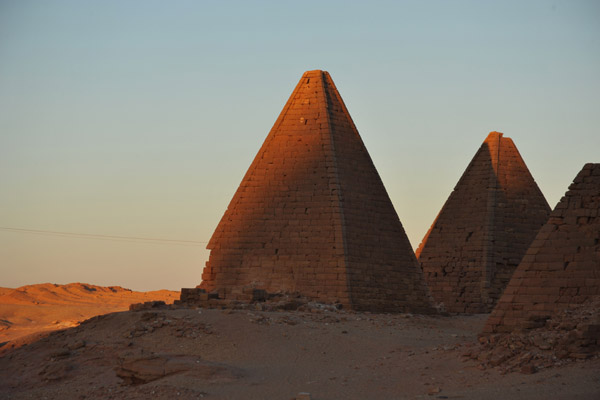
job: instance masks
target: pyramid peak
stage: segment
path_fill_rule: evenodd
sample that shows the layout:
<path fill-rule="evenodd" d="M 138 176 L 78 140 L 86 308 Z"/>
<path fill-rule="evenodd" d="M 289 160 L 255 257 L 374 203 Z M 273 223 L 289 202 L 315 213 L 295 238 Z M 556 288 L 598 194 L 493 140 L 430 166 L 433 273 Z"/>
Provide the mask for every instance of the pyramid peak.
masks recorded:
<path fill-rule="evenodd" d="M 499 139 L 503 137 L 503 133 L 495 131 L 493 131 L 489 133 L 485 140 L 485 142 L 487 142 L 491 140 L 495 140 Z"/>
<path fill-rule="evenodd" d="M 309 70 L 304 72 L 303 77 L 310 77 L 321 76 L 325 74 L 328 74 L 328 72 L 323 70 L 317 69 L 315 70 Z"/>

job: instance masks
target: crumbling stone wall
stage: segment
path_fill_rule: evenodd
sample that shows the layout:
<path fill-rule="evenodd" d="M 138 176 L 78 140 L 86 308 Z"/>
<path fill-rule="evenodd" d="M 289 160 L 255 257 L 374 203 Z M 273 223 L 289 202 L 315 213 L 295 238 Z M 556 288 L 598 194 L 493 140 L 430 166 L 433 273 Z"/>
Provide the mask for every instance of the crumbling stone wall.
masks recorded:
<path fill-rule="evenodd" d="M 256 287 L 270 292 L 296 292 L 319 301 L 340 303 L 349 308 L 376 311 L 432 312 L 431 302 L 420 268 L 401 224 L 369 155 L 329 74 L 323 71 L 309 71 L 304 74 L 246 174 L 207 246 L 211 252 L 199 286 L 209 292 L 224 288 Z"/>
<path fill-rule="evenodd" d="M 500 300 L 488 320 L 484 329 L 486 333 L 511 332 L 517 329 L 526 329 L 544 326 L 545 322 L 562 310 L 571 306 L 600 298 L 600 164 L 586 164 L 577 176 L 527 251 Z"/>
<path fill-rule="evenodd" d="M 450 312 L 473 313 L 488 312 L 492 309 L 535 235 L 547 219 L 550 208 L 530 173 L 512 140 L 497 132 L 491 132 L 475 155 L 421 243 L 416 253 L 435 301 L 444 304 L 445 309 Z"/>

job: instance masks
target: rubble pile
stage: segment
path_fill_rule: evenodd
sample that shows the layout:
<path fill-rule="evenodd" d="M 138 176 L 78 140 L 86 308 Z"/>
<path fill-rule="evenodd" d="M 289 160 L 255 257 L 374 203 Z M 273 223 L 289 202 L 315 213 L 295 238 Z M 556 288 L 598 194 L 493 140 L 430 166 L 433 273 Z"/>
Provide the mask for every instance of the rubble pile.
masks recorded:
<path fill-rule="evenodd" d="M 600 357 L 600 299 L 593 299 L 565 310 L 548 319 L 541 318 L 531 321 L 535 328 L 527 330 L 517 330 L 510 333 L 481 335 L 477 344 L 462 356 L 478 361 L 480 369 L 499 368 L 501 373 L 518 372 L 530 374 L 542 369 L 562 365 L 576 361 Z"/>
<path fill-rule="evenodd" d="M 129 339 L 146 335 L 151 333 L 159 329 L 168 327 L 172 330 L 175 337 L 188 337 L 195 338 L 203 334 L 212 334 L 213 330 L 209 324 L 191 320 L 190 318 L 183 318 L 169 317 L 165 312 L 147 312 L 140 313 L 138 321 L 124 334 L 124 338 Z"/>
<path fill-rule="evenodd" d="M 263 289 L 258 289 L 250 286 L 246 286 L 241 288 L 227 289 L 223 288 L 209 292 L 204 289 L 198 288 L 182 288 L 180 300 L 175 301 L 175 306 L 182 306 L 208 308 L 230 309 L 268 311 L 290 311 L 294 310 L 315 312 L 324 311 L 337 311 L 342 309 L 342 304 L 338 303 L 330 304 L 318 302 L 311 299 L 298 293 L 288 293 L 284 292 L 272 293 L 268 293 Z"/>
<path fill-rule="evenodd" d="M 130 305 L 129 308 L 130 311 L 139 311 L 152 309 L 159 308 L 166 308 L 166 303 L 163 301 L 146 301 L 148 302 L 139 303 L 135 303 Z"/>

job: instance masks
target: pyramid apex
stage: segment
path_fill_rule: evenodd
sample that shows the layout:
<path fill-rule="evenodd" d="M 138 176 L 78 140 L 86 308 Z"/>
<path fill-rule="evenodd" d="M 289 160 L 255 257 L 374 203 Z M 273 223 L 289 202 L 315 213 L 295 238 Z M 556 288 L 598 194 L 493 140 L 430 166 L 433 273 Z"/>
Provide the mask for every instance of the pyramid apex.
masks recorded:
<path fill-rule="evenodd" d="M 493 131 L 489 133 L 485 140 L 485 142 L 496 139 L 496 140 L 503 137 L 503 133 L 495 131 Z"/>
<path fill-rule="evenodd" d="M 326 71 L 318 69 L 314 70 L 305 71 L 302 77 L 310 77 L 319 76 L 325 74 L 327 74 L 327 71 Z"/>

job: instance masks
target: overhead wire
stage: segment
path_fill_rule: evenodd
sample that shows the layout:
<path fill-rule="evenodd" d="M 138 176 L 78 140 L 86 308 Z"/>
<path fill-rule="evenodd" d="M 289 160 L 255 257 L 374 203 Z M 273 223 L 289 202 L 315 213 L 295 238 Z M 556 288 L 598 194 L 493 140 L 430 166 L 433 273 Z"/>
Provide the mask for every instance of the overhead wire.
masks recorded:
<path fill-rule="evenodd" d="M 182 240 L 159 238 L 154 238 L 131 236 L 108 235 L 100 234 L 80 233 L 56 231 L 51 230 L 31 229 L 8 227 L 0 227 L 0 230 L 9 232 L 34 234 L 50 236 L 64 237 L 68 237 L 84 239 L 109 240 L 115 241 L 154 244 L 165 244 L 191 246 L 196 246 L 206 244 L 209 242 L 186 240 Z"/>

